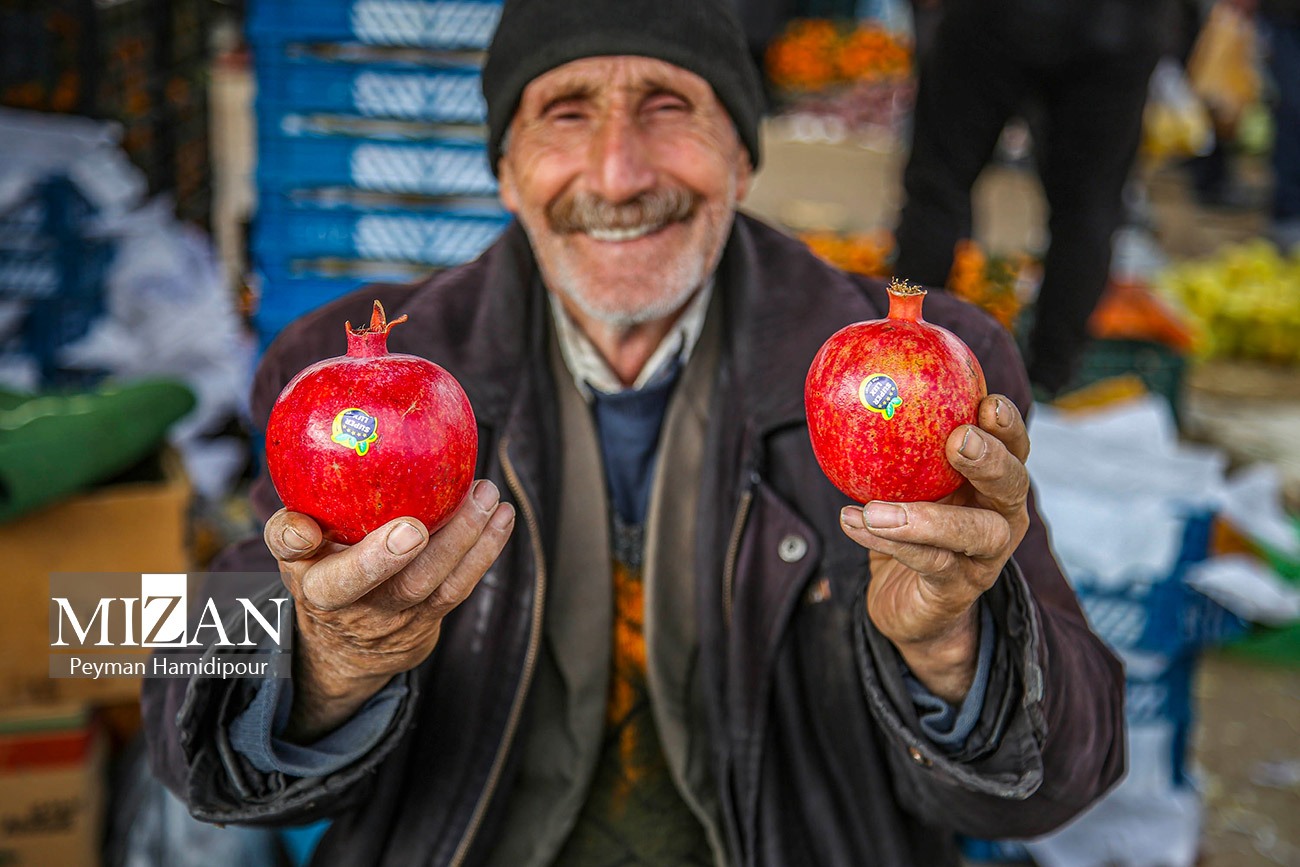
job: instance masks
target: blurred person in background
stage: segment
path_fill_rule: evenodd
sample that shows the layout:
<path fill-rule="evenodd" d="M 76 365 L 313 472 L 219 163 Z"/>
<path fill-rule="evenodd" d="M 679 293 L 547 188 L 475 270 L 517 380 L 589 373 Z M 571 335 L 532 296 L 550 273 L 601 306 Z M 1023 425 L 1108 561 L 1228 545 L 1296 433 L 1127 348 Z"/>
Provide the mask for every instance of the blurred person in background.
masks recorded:
<path fill-rule="evenodd" d="M 1300 246 L 1300 0 L 1259 0 L 1258 16 L 1268 67 L 1275 90 L 1273 102 L 1274 138 L 1272 157 L 1273 183 L 1269 236 L 1284 251 Z"/>
<path fill-rule="evenodd" d="M 1189 158 L 1185 163 L 1191 191 L 1198 205 L 1216 210 L 1241 211 L 1257 208 L 1261 202 L 1258 192 L 1244 183 L 1239 175 L 1229 141 L 1232 131 L 1216 121 L 1212 146 L 1208 152 Z M 1174 43 L 1178 60 L 1186 69 L 1212 4 L 1203 0 L 1179 0 L 1178 30 Z M 1253 13 L 1254 0 L 1225 0 L 1247 14 Z"/>
<path fill-rule="evenodd" d="M 986 837 L 1033 837 L 1064 823 L 1102 795 L 1124 772 L 1122 669 L 1087 624 L 1049 549 L 1024 466 L 1029 385 L 1009 334 L 952 295 L 932 297 L 926 318 L 959 334 L 980 358 L 992 394 L 946 444 L 948 459 L 968 482 L 944 503 L 847 505 L 817 468 L 804 417 L 803 380 L 817 347 L 844 324 L 885 315 L 884 285 L 825 265 L 800 243 L 736 211 L 759 163 L 760 86 L 729 0 L 592 4 L 574 0 L 507 0 L 483 73 L 490 157 L 515 224 L 480 259 L 410 286 L 374 286 L 301 317 L 268 348 L 254 385 L 253 413 L 263 424 L 280 389 L 301 367 L 338 351 L 341 323 L 379 300 L 410 323 L 392 334 L 391 349 L 436 359 L 464 385 L 479 421 L 478 480 L 451 521 L 433 534 L 413 517 L 391 521 L 352 547 L 327 542 L 311 517 L 284 511 L 265 476 L 252 495 L 266 532 L 230 550 L 213 569 L 243 572 L 259 600 L 292 595 L 294 667 L 291 681 L 151 680 L 142 698 L 155 772 L 205 822 L 287 825 L 332 819 L 313 863 L 612 867 L 616 865 L 957 865 L 955 831 Z"/>
<path fill-rule="evenodd" d="M 1219 0 L 1251 20 L 1257 28 L 1259 48 L 1273 89 L 1266 96 L 1272 114 L 1273 144 L 1271 156 L 1272 192 L 1267 202 L 1269 215 L 1268 237 L 1285 251 L 1300 243 L 1300 0 Z M 1207 207 L 1237 210 L 1257 210 L 1263 203 L 1258 193 L 1241 180 L 1227 143 L 1231 130 L 1220 130 L 1213 149 L 1209 154 L 1188 161 L 1194 193 L 1199 204 Z M 1185 0 L 1186 18 L 1198 25 L 1205 19 L 1203 4 Z M 1185 63 L 1192 49 L 1198 28 L 1192 27 L 1182 56 Z"/>
<path fill-rule="evenodd" d="M 1049 208 L 1049 241 L 1025 361 L 1037 395 L 1050 398 L 1071 382 L 1087 340 L 1086 324 L 1108 281 L 1112 238 L 1124 219 L 1123 191 L 1136 155 L 1150 76 L 1160 55 L 1173 6 L 1166 0 L 941 0 L 942 15 L 931 46 L 921 58 L 912 145 L 903 180 L 905 199 L 897 230 L 896 275 L 931 286 L 944 286 L 951 270 L 957 240 L 972 237 L 972 187 L 994 154 L 1006 122 L 1029 105 L 1036 166 Z"/>

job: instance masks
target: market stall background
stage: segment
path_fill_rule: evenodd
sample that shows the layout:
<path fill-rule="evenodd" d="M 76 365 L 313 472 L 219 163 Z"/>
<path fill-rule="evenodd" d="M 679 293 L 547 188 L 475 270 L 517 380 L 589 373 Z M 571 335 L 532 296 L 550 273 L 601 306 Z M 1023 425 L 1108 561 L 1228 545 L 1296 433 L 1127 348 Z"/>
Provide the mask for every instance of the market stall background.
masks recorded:
<path fill-rule="evenodd" d="M 50 681 L 42 650 L 49 571 L 198 571 L 226 541 L 257 530 L 240 496 L 259 467 L 258 440 L 247 424 L 244 391 L 259 349 L 293 316 L 370 280 L 407 280 L 476 256 L 506 223 L 485 158 L 477 68 L 496 16 L 495 3 L 261 0 L 237 5 L 203 0 L 0 0 L 0 431 L 0 547 L 16 591 L 0 618 L 0 851 L 15 864 L 121 862 L 140 840 L 173 847 L 166 864 L 239 850 L 251 865 L 271 847 L 302 842 L 192 824 L 141 770 L 134 682 Z M 1121 807 L 1037 846 L 968 840 L 972 860 L 1035 859 L 1043 865 L 1101 864 L 1300 865 L 1300 528 L 1300 456 L 1293 432 L 1300 421 L 1300 250 L 1278 250 L 1266 241 L 1267 82 L 1226 146 L 1255 203 L 1229 210 L 1204 208 L 1194 197 L 1183 161 L 1205 150 L 1213 131 L 1180 66 L 1164 64 L 1153 80 L 1144 140 L 1107 296 L 1092 322 L 1096 339 L 1071 390 L 1035 420 L 1033 462 L 1060 553 L 1096 627 L 1127 659 L 1135 762 Z M 771 113 L 763 127 L 765 162 L 747 206 L 846 269 L 889 275 L 914 86 L 912 25 L 905 5 L 805 3 L 772 22 L 755 56 L 765 65 Z M 976 190 L 976 234 L 959 248 L 948 288 L 984 308 L 1018 334 L 1031 314 L 1046 221 L 1027 127 L 1013 123 Z M 1130 568 L 1111 575 L 1088 556 L 1111 550 Z M 1160 533 L 1123 538 L 1137 508 Z M 1096 514 L 1067 497 L 1087 482 Z M 1095 850 L 1101 827 L 1114 850 Z M 142 421 L 120 437 L 124 417 Z"/>

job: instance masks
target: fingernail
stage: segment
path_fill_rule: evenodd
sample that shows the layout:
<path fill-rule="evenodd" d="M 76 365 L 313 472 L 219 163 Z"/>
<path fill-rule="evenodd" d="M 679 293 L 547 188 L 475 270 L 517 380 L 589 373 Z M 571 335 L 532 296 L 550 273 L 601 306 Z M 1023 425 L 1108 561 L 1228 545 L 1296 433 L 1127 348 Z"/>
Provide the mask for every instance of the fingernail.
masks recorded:
<path fill-rule="evenodd" d="M 1009 414 L 1004 415 L 1004 410 L 1003 403 L 999 398 L 995 402 L 995 421 L 1000 428 L 1007 425 L 1009 421 Z"/>
<path fill-rule="evenodd" d="M 389 534 L 386 541 L 386 546 L 391 553 L 398 556 L 404 555 L 415 549 L 423 540 L 423 536 L 413 525 L 404 522 L 397 525 Z"/>
<path fill-rule="evenodd" d="M 515 512 L 513 507 L 508 503 L 501 506 L 493 517 L 491 521 L 492 526 L 498 530 L 504 530 L 510 527 L 513 523 L 515 519 Z"/>
<path fill-rule="evenodd" d="M 474 500 L 481 510 L 486 512 L 491 510 L 499 500 L 500 496 L 497 487 L 491 482 L 485 479 L 476 482 L 472 495 Z"/>
<path fill-rule="evenodd" d="M 972 427 L 968 426 L 959 450 L 962 455 L 969 460 L 974 461 L 983 457 L 988 447 L 982 436 Z"/>
<path fill-rule="evenodd" d="M 871 502 L 863 509 L 867 527 L 871 529 L 891 529 L 905 526 L 908 522 L 907 510 L 896 504 L 881 502 Z"/>
<path fill-rule="evenodd" d="M 853 529 L 865 529 L 866 526 L 863 519 L 863 513 L 861 508 L 852 506 L 845 506 L 840 513 L 840 521 L 846 526 Z"/>
<path fill-rule="evenodd" d="M 293 551 L 298 552 L 305 551 L 311 548 L 312 544 L 310 540 L 305 537 L 293 527 L 289 526 L 282 532 L 282 541 L 286 547 Z"/>

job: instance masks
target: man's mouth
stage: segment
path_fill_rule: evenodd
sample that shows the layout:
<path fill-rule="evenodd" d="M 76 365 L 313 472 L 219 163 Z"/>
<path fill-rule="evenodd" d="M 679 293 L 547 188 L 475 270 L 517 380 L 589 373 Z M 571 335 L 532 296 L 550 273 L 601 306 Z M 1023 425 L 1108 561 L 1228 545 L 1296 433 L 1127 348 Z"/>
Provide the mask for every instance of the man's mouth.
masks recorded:
<path fill-rule="evenodd" d="M 595 240 L 603 242 L 624 242 L 634 240 L 646 236 L 663 228 L 665 224 L 653 224 L 622 228 L 590 228 L 586 230 L 586 234 Z"/>

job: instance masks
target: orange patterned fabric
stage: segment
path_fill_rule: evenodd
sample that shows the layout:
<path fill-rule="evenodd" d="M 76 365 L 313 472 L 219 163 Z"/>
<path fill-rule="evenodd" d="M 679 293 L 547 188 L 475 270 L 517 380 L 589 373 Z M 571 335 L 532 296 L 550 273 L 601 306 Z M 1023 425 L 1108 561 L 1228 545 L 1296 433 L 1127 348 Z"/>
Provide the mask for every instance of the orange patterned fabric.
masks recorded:
<path fill-rule="evenodd" d="M 644 631 L 644 590 L 641 569 L 616 560 L 614 568 L 614 628 L 611 675 L 607 706 L 605 740 L 590 792 L 571 835 L 555 863 L 567 867 L 609 867 L 629 865 L 672 867 L 679 865 L 713 865 L 713 859 L 704 830 L 679 793 L 671 777 L 653 719 L 646 683 L 647 658 Z"/>

